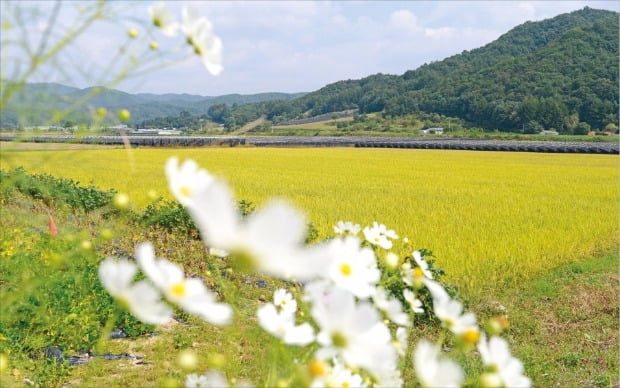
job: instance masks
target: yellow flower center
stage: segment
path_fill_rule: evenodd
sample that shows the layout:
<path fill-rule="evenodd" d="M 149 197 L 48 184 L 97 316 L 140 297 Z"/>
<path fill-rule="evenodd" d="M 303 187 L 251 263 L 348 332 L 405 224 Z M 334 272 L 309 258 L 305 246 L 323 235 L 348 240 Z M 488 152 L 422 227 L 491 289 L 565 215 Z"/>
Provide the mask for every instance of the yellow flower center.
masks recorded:
<path fill-rule="evenodd" d="M 332 342 L 335 347 L 342 348 L 346 347 L 347 343 L 347 338 L 342 334 L 338 332 L 336 332 L 332 334 Z"/>
<path fill-rule="evenodd" d="M 129 300 L 124 296 L 118 296 L 116 299 L 121 306 L 126 309 L 129 309 L 130 305 Z"/>
<path fill-rule="evenodd" d="M 345 263 L 340 266 L 340 271 L 342 275 L 346 276 L 350 276 L 352 272 L 352 270 L 349 264 L 347 263 Z"/>
<path fill-rule="evenodd" d="M 468 329 L 462 334 L 462 338 L 468 343 L 472 344 L 476 344 L 479 342 L 480 336 L 480 332 L 476 329 Z"/>
<path fill-rule="evenodd" d="M 342 387 L 345 388 L 349 388 L 350 386 L 349 382 L 346 381 L 342 383 Z"/>
<path fill-rule="evenodd" d="M 156 27 L 161 28 L 162 26 L 162 21 L 158 18 L 154 18 L 153 21 L 153 23 Z"/>
<path fill-rule="evenodd" d="M 286 305 L 286 300 L 283 300 L 279 303 L 282 305 Z"/>
<path fill-rule="evenodd" d="M 308 364 L 308 368 L 311 375 L 316 377 L 319 376 L 323 376 L 326 372 L 325 364 L 322 361 L 318 360 L 313 360 Z"/>
<path fill-rule="evenodd" d="M 170 291 L 173 296 L 178 298 L 182 298 L 186 293 L 186 287 L 184 282 L 181 282 L 174 284 L 170 287 Z"/>
<path fill-rule="evenodd" d="M 418 267 L 415 267 L 413 271 L 413 276 L 416 278 L 420 278 L 424 277 L 424 273 L 422 269 Z"/>
<path fill-rule="evenodd" d="M 378 238 L 380 237 L 375 237 L 374 240 L 374 242 L 378 243 L 380 239 Z"/>
<path fill-rule="evenodd" d="M 191 197 L 192 193 L 191 189 L 189 187 L 185 186 L 181 186 L 179 189 L 179 191 L 183 196 L 187 197 Z"/>

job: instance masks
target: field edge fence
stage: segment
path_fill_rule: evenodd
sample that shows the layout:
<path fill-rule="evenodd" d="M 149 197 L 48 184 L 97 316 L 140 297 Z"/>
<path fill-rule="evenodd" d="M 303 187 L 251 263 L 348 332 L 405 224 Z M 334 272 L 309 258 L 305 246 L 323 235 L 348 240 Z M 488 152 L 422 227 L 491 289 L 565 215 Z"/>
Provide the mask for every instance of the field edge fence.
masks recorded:
<path fill-rule="evenodd" d="M 153 136 L 89 136 L 78 137 L 70 135 L 25 136 L 7 135 L 0 135 L 0 141 L 16 141 L 42 143 L 71 143 L 113 145 L 123 145 L 125 140 L 135 147 L 194 147 L 215 146 L 298 147 L 350 147 L 373 148 L 426 149 L 519 152 L 567 153 L 612 154 L 620 154 L 620 143 L 594 142 L 517 141 L 509 140 L 465 139 L 445 138 L 438 139 L 416 138 L 349 137 L 319 137 L 297 136 L 269 137 L 221 137 Z"/>

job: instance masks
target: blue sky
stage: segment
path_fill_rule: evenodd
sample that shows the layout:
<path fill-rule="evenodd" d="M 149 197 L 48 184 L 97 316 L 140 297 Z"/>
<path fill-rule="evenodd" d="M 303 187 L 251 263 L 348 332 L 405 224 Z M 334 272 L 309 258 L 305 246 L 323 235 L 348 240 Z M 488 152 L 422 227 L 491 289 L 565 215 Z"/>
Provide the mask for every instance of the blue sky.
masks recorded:
<path fill-rule="evenodd" d="M 290 1 L 265 2 L 217 1 L 168 2 L 168 6 L 179 19 L 182 5 L 190 5 L 212 22 L 215 33 L 223 39 L 224 71 L 217 77 L 210 75 L 196 56 L 188 55 L 174 65 L 140 76 L 133 77 L 114 86 L 127 92 L 180 93 L 215 95 L 234 93 L 246 94 L 273 91 L 288 92 L 311 91 L 338 80 L 359 78 L 376 73 L 400 74 L 428 62 L 437 60 L 485 45 L 517 25 L 529 20 L 540 20 L 586 7 L 619 11 L 617 1 L 433 1 Z M 31 77 L 31 81 L 54 81 L 81 87 L 104 83 L 110 79 L 99 77 L 104 67 L 126 42 L 126 28 L 137 27 L 144 39 L 148 29 L 140 23 L 148 19 L 146 10 L 150 2 L 129 2 L 117 1 L 110 4 L 112 21 L 100 21 L 88 30 L 70 47 L 59 54 L 60 59 L 52 66 L 45 66 Z M 27 18 L 28 37 L 34 47 L 44 29 L 52 2 L 3 2 L 3 7 L 26 8 L 33 7 L 37 10 Z M 149 39 L 157 40 L 163 53 L 184 48 L 181 37 L 167 38 L 155 31 Z M 63 4 L 59 20 L 67 27 L 77 14 L 75 8 L 89 3 Z M 25 54 L 18 48 L 12 51 L 13 59 L 25 58 Z M 11 70 L 16 66 L 9 60 L 4 69 Z M 3 47 L 8 44 L 3 36 Z"/>

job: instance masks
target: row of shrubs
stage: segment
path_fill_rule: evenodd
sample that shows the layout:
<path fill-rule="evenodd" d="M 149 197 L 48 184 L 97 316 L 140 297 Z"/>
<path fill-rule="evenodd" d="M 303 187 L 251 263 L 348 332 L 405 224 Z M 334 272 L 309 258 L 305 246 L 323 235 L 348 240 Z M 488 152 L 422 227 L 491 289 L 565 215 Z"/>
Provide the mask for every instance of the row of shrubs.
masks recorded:
<path fill-rule="evenodd" d="M 99 209 L 104 210 L 104 217 L 118 212 L 112 205 L 116 190 L 102 190 L 93 185 L 83 186 L 77 181 L 67 178 L 59 178 L 45 174 L 28 174 L 22 167 L 8 172 L 0 169 L 0 182 L 3 197 L 10 196 L 13 190 L 17 190 L 23 194 L 42 201 L 49 207 L 58 206 L 67 206 L 73 210 L 89 212 Z M 147 227 L 156 226 L 164 229 L 169 232 L 183 233 L 199 239 L 199 232 L 188 213 L 182 205 L 175 201 L 166 200 L 160 197 L 146 206 L 143 210 L 127 212 L 131 219 Z M 238 203 L 238 209 L 242 216 L 246 216 L 252 213 L 256 207 L 252 202 L 241 199 Z M 318 230 L 309 222 L 307 243 L 314 240 L 318 237 Z"/>

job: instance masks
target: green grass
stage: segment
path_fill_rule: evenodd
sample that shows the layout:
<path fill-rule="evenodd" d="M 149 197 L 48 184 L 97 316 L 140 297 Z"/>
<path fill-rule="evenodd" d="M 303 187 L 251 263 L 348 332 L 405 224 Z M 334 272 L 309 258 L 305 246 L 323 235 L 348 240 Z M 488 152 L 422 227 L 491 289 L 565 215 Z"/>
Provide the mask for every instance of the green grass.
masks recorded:
<path fill-rule="evenodd" d="M 3 168 L 23 166 L 30 172 L 44 172 L 129 193 L 138 207 L 148 204 L 148 191 L 152 190 L 169 197 L 163 169 L 166 159 L 172 155 L 195 159 L 205 168 L 230 182 L 238 198 L 261 204 L 268 198 L 281 197 L 289 200 L 304 210 L 323 236 L 330 234 L 332 225 L 340 219 L 366 224 L 376 220 L 396 229 L 399 234 L 412 240 L 414 247 L 431 249 L 438 258 L 438 265 L 446 269 L 450 280 L 466 291 L 485 292 L 497 286 L 513 286 L 557 266 L 604 254 L 617 245 L 619 230 L 618 157 L 612 155 L 546 154 L 426 150 L 402 150 L 370 149 L 203 148 L 193 149 L 76 150 L 31 152 L 2 152 L 0 158 Z"/>
<path fill-rule="evenodd" d="M 512 327 L 510 334 L 516 355 L 525 363 L 527 374 L 533 378 L 534 386 L 552 386 L 575 387 L 591 386 L 602 387 L 617 386 L 620 370 L 619 337 L 620 327 L 618 311 L 618 300 L 620 296 L 618 269 L 618 252 L 611 255 L 570 264 L 554 269 L 544 276 L 523 284 L 514 290 L 499 291 L 496 299 L 506 306 Z M 478 301 L 478 306 L 485 305 Z"/>
<path fill-rule="evenodd" d="M 155 328 L 155 334 L 101 342 L 93 349 L 97 354 L 125 352 L 144 357 L 143 362 L 95 360 L 84 366 L 71 367 L 44 359 L 39 352 L 9 353 L 10 368 L 0 375 L 0 384 L 7 387 L 22 386 L 25 379 L 48 386 L 156 386 L 169 377 L 181 382 L 186 374 L 175 362 L 180 350 L 191 348 L 198 356 L 198 373 L 216 365 L 232 377 L 249 379 L 260 386 L 271 385 L 290 374 L 290 364 L 281 363 L 273 370 L 272 361 L 308 357 L 302 349 L 289 353 L 275 340 L 256 326 L 254 314 L 261 301 L 270 300 L 273 288 L 290 285 L 264 278 L 270 286 L 262 288 L 256 286 L 257 277 L 231 272 L 226 261 L 211 258 L 207 260 L 201 242 L 155 228 L 145 229 L 123 218 L 101 219 L 101 213 L 77 213 L 65 207 L 48 207 L 42 202 L 16 194 L 2 201 L 3 215 L 0 224 L 4 232 L 0 244 L 0 259 L 14 267 L 20 254 L 38 254 L 28 263 L 50 273 L 67 268 L 62 276 L 79 275 L 82 267 L 58 267 L 49 263 L 55 252 L 45 231 L 47 226 L 46 208 L 51 210 L 60 229 L 59 242 L 67 252 L 79 253 L 81 240 L 90 239 L 95 249 L 87 255 L 91 261 L 95 255 L 99 260 L 110 254 L 131 255 L 135 243 L 147 240 L 154 241 L 158 253 L 184 266 L 188 274 L 200 276 L 226 300 L 237 300 L 235 326 L 219 328 L 180 313 L 185 322 L 176 322 Z M 527 375 L 532 378 L 535 386 L 555 386 L 570 387 L 593 386 L 607 387 L 617 384 L 620 362 L 618 335 L 620 331 L 617 302 L 619 297 L 618 254 L 587 259 L 553 268 L 542 276 L 523 281 L 510 288 L 496 287 L 487 293 L 469 299 L 468 308 L 476 312 L 480 322 L 499 314 L 498 305 L 504 305 L 512 327 L 507 334 L 513 353 L 524 362 Z M 64 307 L 53 306 L 46 313 L 46 322 L 55 324 L 56 329 L 72 328 Z M 88 299 L 84 304 L 78 299 L 66 305 L 81 308 L 80 325 L 82 330 L 102 332 L 102 328 L 94 321 L 83 321 L 94 301 Z M 30 330 L 36 338 L 26 337 L 26 342 L 37 341 L 41 346 L 56 345 L 54 334 L 31 325 Z M 437 328 L 417 325 L 419 332 L 411 338 L 410 345 L 415 345 L 420 337 L 436 338 Z M 16 274 L 25 270 L 21 267 L 2 273 L 0 289 L 20 279 Z M 115 227 L 113 241 L 97 238 L 101 227 Z M 76 344 L 64 348 L 66 356 L 76 354 L 82 349 L 79 338 L 71 338 Z M 475 373 L 481 367 L 475 362 L 461 362 L 467 371 Z M 77 293 L 93 288 L 92 284 L 78 283 L 72 292 Z M 404 374 L 406 386 L 413 385 L 411 370 L 406 368 Z M 82 257 L 57 257 L 53 260 L 86 260 Z M 0 340 L 0 353 L 5 352 L 7 343 Z"/>

